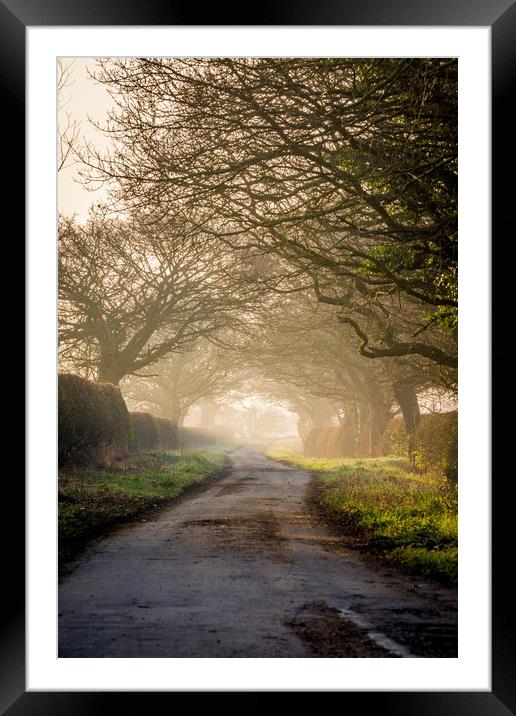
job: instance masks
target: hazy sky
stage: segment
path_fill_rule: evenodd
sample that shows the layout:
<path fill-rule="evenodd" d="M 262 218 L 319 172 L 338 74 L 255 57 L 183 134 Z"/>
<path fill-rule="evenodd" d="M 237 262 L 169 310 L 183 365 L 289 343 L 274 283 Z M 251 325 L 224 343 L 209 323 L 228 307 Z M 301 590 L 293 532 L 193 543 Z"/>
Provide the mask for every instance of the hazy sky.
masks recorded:
<path fill-rule="evenodd" d="M 113 107 L 113 103 L 105 88 L 88 77 L 87 69 L 94 70 L 97 62 L 92 58 L 75 58 L 70 77 L 71 84 L 64 89 L 61 101 L 67 104 L 59 111 L 59 122 L 61 127 L 65 126 L 67 112 L 74 119 L 80 122 L 80 137 L 96 146 L 100 150 L 107 148 L 108 143 L 104 135 L 93 127 L 87 118 L 90 117 L 103 124 L 109 109 Z M 88 191 L 78 181 L 77 165 L 72 165 L 60 170 L 58 177 L 58 203 L 59 211 L 67 215 L 77 214 L 81 221 L 87 217 L 89 207 L 92 203 L 101 201 L 106 192 L 101 190 L 94 192 Z M 67 59 L 62 62 L 69 63 L 72 59 Z"/>

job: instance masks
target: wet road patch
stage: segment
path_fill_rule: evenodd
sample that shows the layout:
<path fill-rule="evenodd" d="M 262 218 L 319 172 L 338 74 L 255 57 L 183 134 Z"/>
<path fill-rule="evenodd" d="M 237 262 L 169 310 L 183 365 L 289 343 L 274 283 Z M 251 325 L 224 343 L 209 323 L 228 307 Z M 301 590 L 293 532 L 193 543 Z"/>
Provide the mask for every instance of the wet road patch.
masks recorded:
<path fill-rule="evenodd" d="M 294 630 L 297 636 L 308 645 L 315 656 L 341 658 L 396 658 L 393 654 L 377 644 L 368 637 L 367 632 L 359 627 L 350 620 L 342 616 L 338 609 L 330 607 L 323 600 L 304 605 L 296 616 L 285 623 Z"/>

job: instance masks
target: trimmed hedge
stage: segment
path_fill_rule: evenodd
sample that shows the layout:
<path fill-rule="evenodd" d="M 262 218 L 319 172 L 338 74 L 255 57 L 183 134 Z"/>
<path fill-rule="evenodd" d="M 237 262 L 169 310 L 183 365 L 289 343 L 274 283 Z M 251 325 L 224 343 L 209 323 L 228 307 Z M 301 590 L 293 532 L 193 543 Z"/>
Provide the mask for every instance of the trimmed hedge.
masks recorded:
<path fill-rule="evenodd" d="M 424 471 L 436 471 L 445 476 L 448 481 L 456 483 L 458 478 L 458 411 L 442 413 L 426 414 L 421 416 L 420 422 L 416 430 L 414 441 L 414 459 L 416 467 Z"/>
<path fill-rule="evenodd" d="M 58 374 L 58 467 L 96 462 L 124 453 L 127 449 L 130 436 L 130 420 L 126 405 L 119 388 L 113 385 L 104 383 L 94 383 L 76 375 L 68 374 Z"/>
<path fill-rule="evenodd" d="M 404 422 L 402 417 L 396 417 L 389 420 L 382 438 L 382 451 L 383 455 L 395 455 L 404 457 L 408 457 L 408 439 L 405 429 Z"/>
<path fill-rule="evenodd" d="M 414 436 L 414 444 L 413 461 L 416 468 L 422 471 L 439 472 L 451 482 L 456 482 L 458 477 L 458 415 L 456 411 L 441 413 L 426 413 L 421 415 L 419 423 Z M 408 441 L 402 418 L 394 418 L 389 423 L 383 437 L 383 451 L 385 455 L 392 454 L 404 456 L 408 456 Z"/>
<path fill-rule="evenodd" d="M 144 412 L 129 413 L 119 388 L 111 384 L 91 382 L 79 376 L 65 373 L 58 375 L 58 462 L 59 468 L 77 465 L 100 464 L 112 459 L 124 456 L 129 448 L 133 450 L 154 450 L 195 449 L 215 443 L 220 438 L 216 433 L 200 429 L 178 428 L 174 421 Z"/>
<path fill-rule="evenodd" d="M 331 432 L 328 432 L 326 446 L 329 456 L 334 457 L 354 457 L 356 454 L 356 437 L 354 431 L 348 427 L 340 426 L 331 428 Z"/>
<path fill-rule="evenodd" d="M 175 449 L 190 450 L 201 448 L 215 443 L 221 438 L 217 433 L 199 428 L 190 428 L 178 427 L 174 421 L 144 412 L 132 412 L 130 415 L 133 435 L 132 448 L 136 450 L 171 450 Z"/>
<path fill-rule="evenodd" d="M 184 450 L 195 449 L 207 446 L 217 442 L 217 436 L 212 432 L 202 428 L 190 428 L 180 427 L 178 430 L 178 434 L 179 448 Z"/>
<path fill-rule="evenodd" d="M 325 441 L 323 438 L 323 428 L 319 427 L 310 429 L 304 441 L 304 456 L 320 457 L 324 456 Z"/>
<path fill-rule="evenodd" d="M 160 430 L 158 426 L 158 419 L 152 414 L 145 412 L 131 412 L 130 415 L 133 437 L 131 447 L 138 450 L 143 449 L 157 449 L 161 447 Z"/>
<path fill-rule="evenodd" d="M 222 442 L 231 442 L 235 440 L 235 436 L 232 427 L 224 425 L 215 424 L 212 431 L 214 437 L 218 440 Z"/>
<path fill-rule="evenodd" d="M 458 412 L 454 411 L 445 413 L 428 413 L 422 415 L 414 436 L 414 452 L 412 458 L 415 467 L 423 472 L 439 472 L 451 482 L 456 482 L 458 475 Z M 325 426 L 314 428 L 310 431 L 304 443 L 304 456 L 335 458 L 360 457 L 364 452 L 360 450 L 353 429 L 344 427 Z M 389 421 L 382 440 L 382 451 L 384 455 L 408 456 L 408 442 L 402 417 L 397 417 Z"/>
<path fill-rule="evenodd" d="M 158 431 L 160 449 L 175 449 L 179 446 L 178 437 L 178 431 L 176 423 L 171 419 L 160 417 L 155 417 Z"/>

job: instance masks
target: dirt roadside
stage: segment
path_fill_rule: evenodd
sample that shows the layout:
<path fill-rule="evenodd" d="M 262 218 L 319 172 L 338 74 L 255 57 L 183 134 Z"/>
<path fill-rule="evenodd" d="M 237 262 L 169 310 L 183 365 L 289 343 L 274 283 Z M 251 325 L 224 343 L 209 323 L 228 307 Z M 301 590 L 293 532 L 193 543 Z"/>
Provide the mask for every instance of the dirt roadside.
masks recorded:
<path fill-rule="evenodd" d="M 231 453 L 231 467 L 224 476 L 197 493 L 193 493 L 141 523 L 126 526 L 88 548 L 59 586 L 59 657 L 454 657 L 457 652 L 457 590 L 396 573 L 350 550 L 305 505 L 311 474 L 273 461 L 249 446 Z"/>
<path fill-rule="evenodd" d="M 156 516 L 187 499 L 191 499 L 194 495 L 199 494 L 224 477 L 231 470 L 229 458 L 227 456 L 224 465 L 200 481 L 187 485 L 179 495 L 142 508 L 138 507 L 136 514 L 124 515 L 116 515 L 108 521 L 104 522 L 97 526 L 86 536 L 81 535 L 80 539 L 75 543 L 68 541 L 65 550 L 60 549 L 60 556 L 58 562 L 58 575 L 60 583 L 67 576 L 69 576 L 80 563 L 79 556 L 86 550 L 90 549 L 100 541 L 113 534 L 118 534 L 123 526 L 131 527 L 141 522 L 152 521 Z"/>

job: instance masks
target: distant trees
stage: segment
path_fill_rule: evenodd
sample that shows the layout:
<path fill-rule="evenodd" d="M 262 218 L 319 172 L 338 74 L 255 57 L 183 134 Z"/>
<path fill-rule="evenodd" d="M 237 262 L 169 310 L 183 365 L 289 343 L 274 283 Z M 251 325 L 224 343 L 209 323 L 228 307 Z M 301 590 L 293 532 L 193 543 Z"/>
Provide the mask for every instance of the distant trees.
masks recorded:
<path fill-rule="evenodd" d="M 330 425 L 333 418 L 337 418 L 340 406 L 339 401 L 334 401 L 316 396 L 311 393 L 312 385 L 299 386 L 284 380 L 267 379 L 267 370 L 264 370 L 257 384 L 257 392 L 296 414 L 297 418 L 297 434 L 303 442 L 312 428 Z M 274 371 L 270 371 L 273 376 Z"/>
<path fill-rule="evenodd" d="M 200 401 L 212 398 L 232 386 L 233 375 L 231 371 L 232 366 L 231 353 L 222 349 L 205 338 L 195 340 L 189 349 L 179 353 L 170 353 L 163 357 L 148 371 L 137 376 L 130 376 L 124 380 L 122 387 L 124 395 L 137 410 L 145 410 L 155 414 L 172 419 L 176 424 L 181 425 L 190 407 Z"/>
<path fill-rule="evenodd" d="M 371 361 L 357 353 L 351 331 L 340 328 L 335 321 L 331 308 L 317 303 L 309 293 L 296 292 L 274 305 L 267 305 L 261 321 L 256 320 L 246 348 L 242 346 L 241 351 L 244 364 L 261 376 L 257 381 L 260 393 L 270 398 L 275 398 L 298 414 L 301 434 L 313 427 L 328 425 L 333 417 L 356 433 L 364 453 L 377 454 L 381 449 L 382 436 L 389 420 L 395 414 L 402 413 L 408 437 L 413 436 L 420 417 L 418 395 L 428 390 L 436 382 L 424 360 L 410 356 L 403 358 L 383 358 Z"/>
<path fill-rule="evenodd" d="M 83 227 L 70 218 L 61 218 L 59 225 L 59 330 L 61 363 L 101 381 L 118 384 L 123 377 L 148 367 L 170 353 L 187 351 L 199 337 L 210 337 L 214 342 L 218 331 L 238 321 L 239 312 L 254 299 L 253 287 L 245 281 L 245 268 L 227 252 L 221 252 L 218 244 L 178 214 L 164 222 L 149 223 L 144 216 L 111 219 L 101 212 L 94 212 Z"/>
<path fill-rule="evenodd" d="M 457 276 L 457 62 L 453 59 L 344 59 L 262 58 L 154 59 L 103 60 L 97 77 L 115 96 L 118 104 L 108 126 L 115 141 L 115 151 L 109 158 L 89 153 L 90 180 L 112 180 L 115 195 L 125 206 L 147 204 L 159 218 L 167 214 L 171 198 L 180 198 L 202 215 L 208 231 L 231 245 L 282 258 L 310 280 L 319 301 L 334 306 L 339 320 L 354 332 L 357 348 L 367 358 L 421 356 L 445 373 L 447 382 L 453 383 L 456 367 Z"/>
<path fill-rule="evenodd" d="M 245 364 L 268 379 L 265 390 L 268 397 L 276 395 L 293 409 L 305 424 L 305 429 L 330 423 L 331 417 L 337 417 L 354 431 L 361 442 L 365 454 L 378 452 L 382 434 L 389 419 L 394 401 L 390 377 L 385 373 L 382 362 L 370 361 L 357 354 L 352 342 L 338 327 L 330 309 L 319 305 L 307 294 L 296 293 L 273 308 L 269 306 L 260 326 L 257 321 L 254 326 L 254 337 L 249 337 L 248 351 L 243 353 Z"/>

